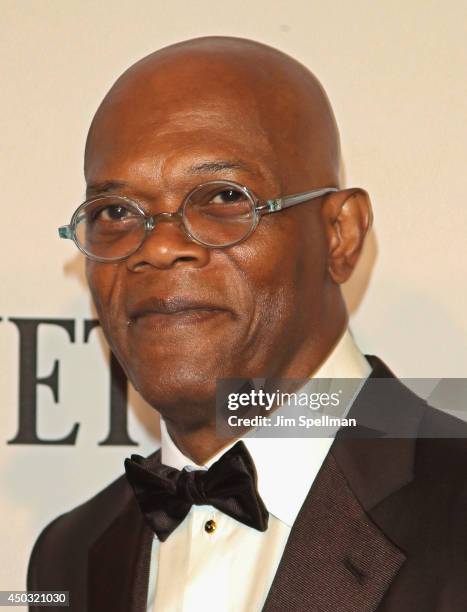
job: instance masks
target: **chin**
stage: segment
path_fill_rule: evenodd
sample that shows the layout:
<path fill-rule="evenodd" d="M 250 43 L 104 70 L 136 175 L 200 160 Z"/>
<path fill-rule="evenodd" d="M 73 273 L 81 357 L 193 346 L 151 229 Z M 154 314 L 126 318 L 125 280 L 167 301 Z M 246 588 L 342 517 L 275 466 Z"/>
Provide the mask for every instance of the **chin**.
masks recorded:
<path fill-rule="evenodd" d="M 172 418 L 174 414 L 183 415 L 184 420 L 191 412 L 197 419 L 201 416 L 213 418 L 215 410 L 216 390 L 216 380 L 220 376 L 213 376 L 212 370 L 209 372 L 194 368 L 186 369 L 181 368 L 171 369 L 161 368 L 153 371 L 139 370 L 130 374 L 130 379 L 136 389 L 144 399 L 162 415 Z"/>

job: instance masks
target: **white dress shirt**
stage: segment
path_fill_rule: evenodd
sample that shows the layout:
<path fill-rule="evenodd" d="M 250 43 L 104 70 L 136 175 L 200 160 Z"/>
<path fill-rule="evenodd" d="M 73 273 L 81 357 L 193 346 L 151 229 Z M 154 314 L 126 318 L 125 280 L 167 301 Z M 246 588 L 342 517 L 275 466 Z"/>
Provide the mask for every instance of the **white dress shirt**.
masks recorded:
<path fill-rule="evenodd" d="M 258 479 L 258 491 L 269 513 L 268 529 L 264 532 L 248 527 L 208 505 L 193 506 L 187 516 L 164 543 L 154 536 L 151 557 L 147 612 L 255 612 L 261 610 L 275 575 L 294 521 L 333 442 L 333 438 L 263 438 L 245 437 L 243 441 L 254 461 Z M 318 371 L 314 372 L 313 378 L 368 378 L 371 368 L 347 329 Z M 161 462 L 178 469 L 206 469 L 236 442 L 223 449 L 203 466 L 196 465 L 179 450 L 168 433 L 165 424 L 161 418 Z M 205 529 L 207 521 L 214 521 L 217 528 L 209 534 Z"/>

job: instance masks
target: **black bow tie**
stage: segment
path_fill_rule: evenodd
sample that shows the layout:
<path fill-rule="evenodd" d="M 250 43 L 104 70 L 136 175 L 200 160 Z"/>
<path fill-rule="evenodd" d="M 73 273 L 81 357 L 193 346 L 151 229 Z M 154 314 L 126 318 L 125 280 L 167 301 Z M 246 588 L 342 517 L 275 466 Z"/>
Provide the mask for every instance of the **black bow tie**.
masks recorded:
<path fill-rule="evenodd" d="M 142 512 L 148 524 L 161 541 L 165 541 L 174 529 L 184 520 L 192 505 L 211 505 L 233 518 L 260 531 L 266 531 L 268 522 L 268 512 L 256 489 L 256 474 L 253 461 L 242 441 L 238 442 L 207 470 L 181 471 L 163 464 L 150 467 L 147 459 L 137 455 L 125 460 L 126 475 L 134 491 Z"/>

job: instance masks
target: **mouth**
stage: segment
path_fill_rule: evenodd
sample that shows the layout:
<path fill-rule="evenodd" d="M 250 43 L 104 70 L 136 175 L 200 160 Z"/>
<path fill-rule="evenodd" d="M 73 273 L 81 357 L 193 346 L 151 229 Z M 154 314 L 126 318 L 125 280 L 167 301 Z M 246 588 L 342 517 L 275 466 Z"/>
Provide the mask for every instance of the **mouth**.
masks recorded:
<path fill-rule="evenodd" d="M 153 327 L 156 326 L 183 325 L 187 324 L 198 323 L 216 318 L 220 315 L 228 315 L 232 313 L 225 308 L 208 302 L 178 296 L 168 298 L 152 297 L 141 301 L 128 308 L 128 320 L 129 326 L 136 323 L 143 324 L 149 324 Z"/>

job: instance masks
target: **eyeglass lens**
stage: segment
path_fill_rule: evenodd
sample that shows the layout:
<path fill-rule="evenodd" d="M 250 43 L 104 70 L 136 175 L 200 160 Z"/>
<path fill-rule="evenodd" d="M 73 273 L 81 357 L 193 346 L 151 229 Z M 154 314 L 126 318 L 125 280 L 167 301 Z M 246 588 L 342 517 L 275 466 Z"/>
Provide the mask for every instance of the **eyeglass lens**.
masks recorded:
<path fill-rule="evenodd" d="M 126 256 L 135 251 L 145 238 L 145 219 L 138 209 L 127 200 L 119 197 L 111 198 L 106 197 L 93 200 L 83 207 L 76 221 L 75 232 L 77 241 L 84 250 L 91 255 L 104 259 L 112 259 Z"/>
<path fill-rule="evenodd" d="M 228 184 L 222 185 L 211 185 L 207 184 L 201 186 L 192 192 L 186 200 L 184 208 L 184 217 L 186 226 L 191 235 L 204 244 L 215 246 L 222 246 L 238 242 L 250 232 L 255 220 L 254 202 L 245 192 Z"/>
<path fill-rule="evenodd" d="M 254 200 L 244 190 L 229 183 L 204 184 L 190 193 L 183 205 L 183 219 L 186 229 L 193 238 L 208 246 L 225 246 L 238 242 L 250 233 L 254 226 L 256 217 Z M 75 234 L 80 245 L 88 254 L 104 259 L 115 259 L 125 257 L 136 251 L 144 240 L 146 232 L 145 217 L 130 200 L 118 196 L 112 197 L 106 196 L 89 202 L 80 211 L 75 223 Z"/>

